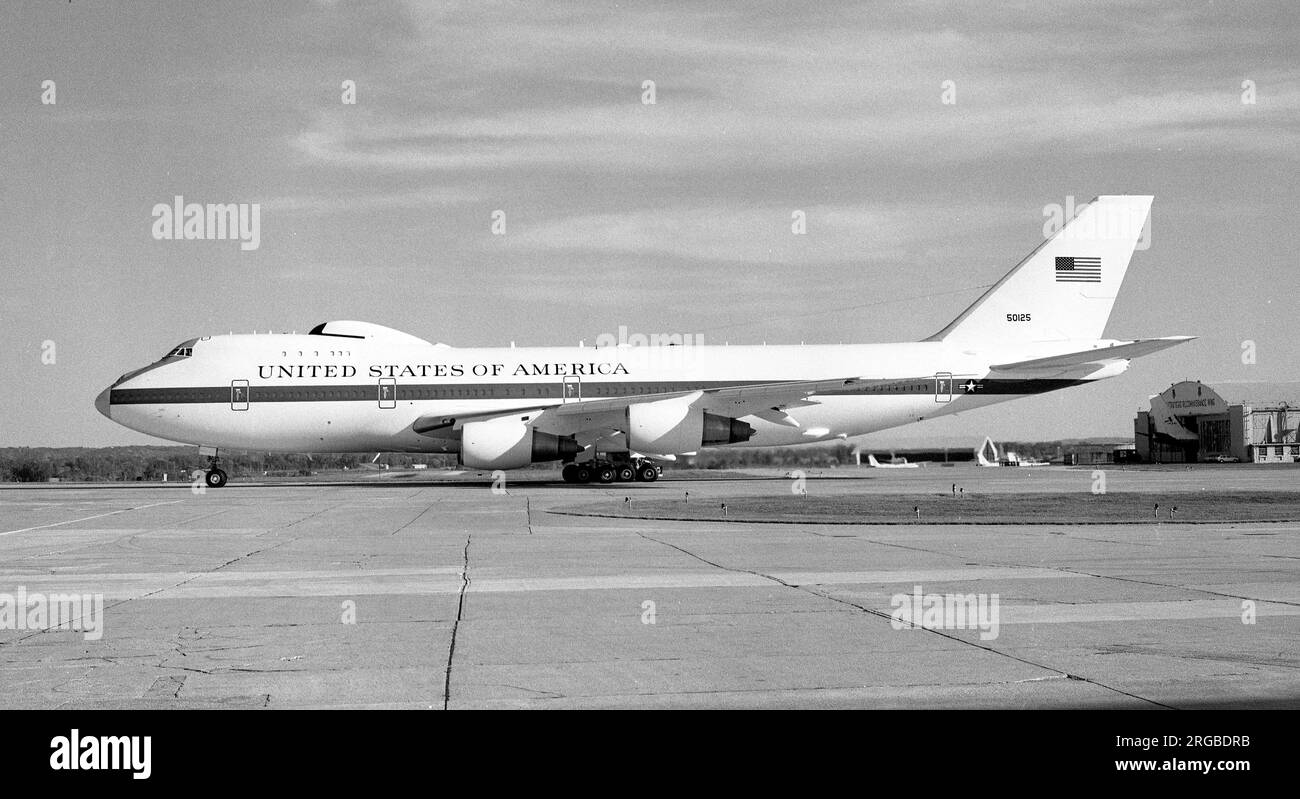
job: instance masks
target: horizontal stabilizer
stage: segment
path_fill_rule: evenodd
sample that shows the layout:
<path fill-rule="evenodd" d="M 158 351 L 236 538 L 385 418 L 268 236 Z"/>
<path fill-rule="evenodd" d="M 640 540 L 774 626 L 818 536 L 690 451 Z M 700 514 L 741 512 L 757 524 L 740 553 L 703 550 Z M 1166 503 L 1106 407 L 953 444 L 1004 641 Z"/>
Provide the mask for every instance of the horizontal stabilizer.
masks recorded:
<path fill-rule="evenodd" d="M 1140 340 L 1058 355 L 1010 363 L 991 365 L 991 370 L 1004 372 L 1066 369 L 1093 364 L 1103 364 L 1120 360 L 1128 360 L 1150 354 L 1195 339 L 1193 335 Z"/>

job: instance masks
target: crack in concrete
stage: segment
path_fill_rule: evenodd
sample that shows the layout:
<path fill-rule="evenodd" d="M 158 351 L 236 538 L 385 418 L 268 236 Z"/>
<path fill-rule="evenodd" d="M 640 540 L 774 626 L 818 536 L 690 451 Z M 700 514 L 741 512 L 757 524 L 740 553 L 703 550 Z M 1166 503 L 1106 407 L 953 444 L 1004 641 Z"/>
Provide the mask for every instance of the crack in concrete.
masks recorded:
<path fill-rule="evenodd" d="M 394 536 L 416 522 L 433 508 L 435 504 L 431 504 L 427 506 L 418 514 L 413 518 L 390 533 L 389 536 Z"/>
<path fill-rule="evenodd" d="M 824 692 L 887 691 L 904 691 L 913 689 L 948 688 L 962 689 L 975 687 L 998 686 L 1047 681 L 1077 679 L 1064 674 L 1055 674 L 1018 680 L 1002 680 L 990 682 L 926 682 L 871 686 L 853 685 L 830 685 L 795 687 L 742 687 L 711 689 L 689 689 L 666 692 L 658 691 L 639 691 L 547 696 L 546 699 L 562 699 L 580 701 L 616 700 L 628 697 L 649 697 L 662 699 L 676 697 L 718 696 L 756 694 L 794 694 Z M 548 692 L 524 688 L 525 691 L 544 694 Z M 519 688 L 519 686 L 508 685 L 504 687 Z"/>
<path fill-rule="evenodd" d="M 519 686 L 511 684 L 497 684 L 497 687 L 509 688 L 535 694 L 539 694 L 550 699 L 562 699 L 567 697 L 564 694 L 548 690 L 528 688 L 523 686 Z"/>
<path fill-rule="evenodd" d="M 458 631 L 463 615 L 465 596 L 470 580 L 468 572 L 469 564 L 469 551 L 472 535 L 467 534 L 463 555 L 463 562 L 461 575 L 462 583 L 459 592 L 456 617 L 452 627 L 444 683 L 443 710 L 449 710 L 451 677 Z"/>
<path fill-rule="evenodd" d="M 1038 568 L 1081 576 L 1129 582 L 1148 586 L 1199 592 L 1212 596 L 1261 602 L 1271 602 L 1296 606 L 1300 603 L 1283 600 L 1272 600 L 1218 592 L 1191 586 L 1175 585 L 1095 573 L 1064 567 L 997 562 L 976 562 L 964 564 L 987 567 L 1008 568 Z M 947 557 L 951 557 L 954 553 L 905 545 L 859 536 L 853 536 L 859 540 L 881 546 L 892 547 Z M 814 536 L 825 537 L 814 531 L 807 531 Z M 1197 550 L 1208 556 L 1216 553 Z"/>
<path fill-rule="evenodd" d="M 142 698 L 155 700 L 167 698 L 176 699 L 183 688 L 188 675 L 166 675 L 158 677 L 146 691 Z"/>
<path fill-rule="evenodd" d="M 168 524 L 147 528 L 142 532 L 134 532 L 106 541 L 94 541 L 63 549 L 55 550 L 12 558 L 10 562 L 17 562 L 54 555 L 60 555 L 99 546 L 111 546 L 132 538 L 172 526 L 183 527 L 210 517 L 226 513 L 231 509 L 227 508 L 213 512 L 201 514 L 197 516 L 175 521 Z M 51 569 L 50 574 L 60 574 Z"/>
<path fill-rule="evenodd" d="M 292 538 L 273 545 L 249 552 L 225 562 L 211 569 L 196 573 L 192 576 L 171 585 L 104 605 L 102 611 L 101 618 L 106 618 L 109 611 L 134 601 L 149 598 L 185 585 L 204 576 L 212 574 L 238 562 L 296 541 L 300 538 Z M 0 641 L 0 647 L 13 646 L 46 633 L 66 631 L 48 627 L 39 630 L 35 630 L 26 635 Z M 265 531 L 262 535 L 275 531 L 287 529 L 314 517 L 335 509 L 343 503 L 336 503 L 280 527 Z M 81 616 L 68 623 L 74 626 L 81 621 Z M 177 649 L 178 654 L 186 655 Z"/>
<path fill-rule="evenodd" d="M 1056 673 L 1065 678 L 1085 682 L 1122 695 L 1166 709 L 1176 709 L 1158 701 L 1137 695 L 1092 679 L 1008 653 L 980 643 L 968 640 L 948 632 L 912 624 L 911 628 L 939 636 L 964 645 L 1048 671 Z M 671 548 L 699 561 L 724 571 L 748 574 L 769 580 L 782 586 L 854 608 L 867 614 L 887 620 L 893 620 L 891 614 L 803 586 L 787 582 L 771 575 L 748 569 L 729 567 L 715 562 L 674 544 L 634 531 L 639 537 Z"/>
<path fill-rule="evenodd" d="M 1063 567 L 1042 566 L 1036 567 L 1077 575 L 1132 583 L 1149 586 L 1198 592 L 1217 597 L 1252 601 L 1257 602 L 1282 604 L 1294 606 L 1300 606 L 1300 602 L 1295 602 L 1276 599 L 1265 599 L 1234 594 L 1229 594 L 1192 586 L 1174 585 L 1151 581 L 1095 573 Z"/>

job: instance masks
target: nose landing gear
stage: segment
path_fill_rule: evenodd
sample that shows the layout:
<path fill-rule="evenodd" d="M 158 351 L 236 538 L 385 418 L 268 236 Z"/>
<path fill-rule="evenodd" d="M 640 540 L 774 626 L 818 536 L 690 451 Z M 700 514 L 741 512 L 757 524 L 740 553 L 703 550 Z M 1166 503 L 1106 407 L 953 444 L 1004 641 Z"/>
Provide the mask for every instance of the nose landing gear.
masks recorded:
<path fill-rule="evenodd" d="M 228 479 L 226 472 L 218 468 L 212 468 L 207 471 L 205 475 L 205 483 L 208 487 L 217 488 L 227 485 Z"/>
<path fill-rule="evenodd" d="M 200 446 L 200 455 L 208 456 L 208 467 L 205 471 L 204 480 L 207 487 L 218 488 L 225 486 L 228 481 L 227 473 L 219 467 L 219 456 L 216 448 Z"/>

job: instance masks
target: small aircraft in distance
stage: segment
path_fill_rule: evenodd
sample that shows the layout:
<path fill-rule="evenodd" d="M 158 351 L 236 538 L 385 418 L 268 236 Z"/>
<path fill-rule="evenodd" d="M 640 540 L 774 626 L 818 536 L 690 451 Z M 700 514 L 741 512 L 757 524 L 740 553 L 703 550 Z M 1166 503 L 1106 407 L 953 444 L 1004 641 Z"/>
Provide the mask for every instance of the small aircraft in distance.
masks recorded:
<path fill-rule="evenodd" d="M 869 454 L 868 459 L 869 466 L 873 468 L 900 469 L 912 469 L 919 468 L 920 464 L 914 463 L 909 463 L 905 457 L 891 457 L 890 463 L 880 463 L 873 454 Z"/>
<path fill-rule="evenodd" d="M 986 437 L 984 443 L 975 450 L 976 462 L 980 467 L 1027 467 L 1048 466 L 1053 465 L 1049 462 L 1036 459 L 1032 457 L 1021 458 L 1015 451 L 1000 450 L 991 438 Z"/>

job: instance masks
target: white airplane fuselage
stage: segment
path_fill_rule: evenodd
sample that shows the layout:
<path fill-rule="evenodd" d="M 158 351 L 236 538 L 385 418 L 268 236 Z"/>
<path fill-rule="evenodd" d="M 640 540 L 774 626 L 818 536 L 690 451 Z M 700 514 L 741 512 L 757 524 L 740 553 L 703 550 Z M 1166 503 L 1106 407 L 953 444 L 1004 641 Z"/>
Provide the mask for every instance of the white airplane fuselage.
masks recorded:
<path fill-rule="evenodd" d="M 807 443 L 864 434 L 1118 374 L 1114 367 L 1066 378 L 1023 377 L 988 380 L 990 364 L 1038 355 L 1034 350 L 976 352 L 935 342 L 857 345 L 485 348 L 463 349 L 425 343 L 375 325 L 374 338 L 360 339 L 301 334 L 229 335 L 194 340 L 189 357 L 176 357 L 116 384 L 99 401 L 112 420 L 134 430 L 165 439 L 221 448 L 292 452 L 455 452 L 455 443 L 414 433 L 411 422 L 420 416 L 481 414 L 530 407 L 550 407 L 578 399 L 647 395 L 712 387 L 814 380 L 836 375 L 860 375 L 872 381 L 894 381 L 844 394 L 816 395 L 814 404 L 787 410 L 797 427 L 747 415 L 742 419 L 756 430 L 751 439 L 730 446 L 774 446 Z M 1034 349 L 1045 353 L 1062 349 L 1058 344 Z"/>

